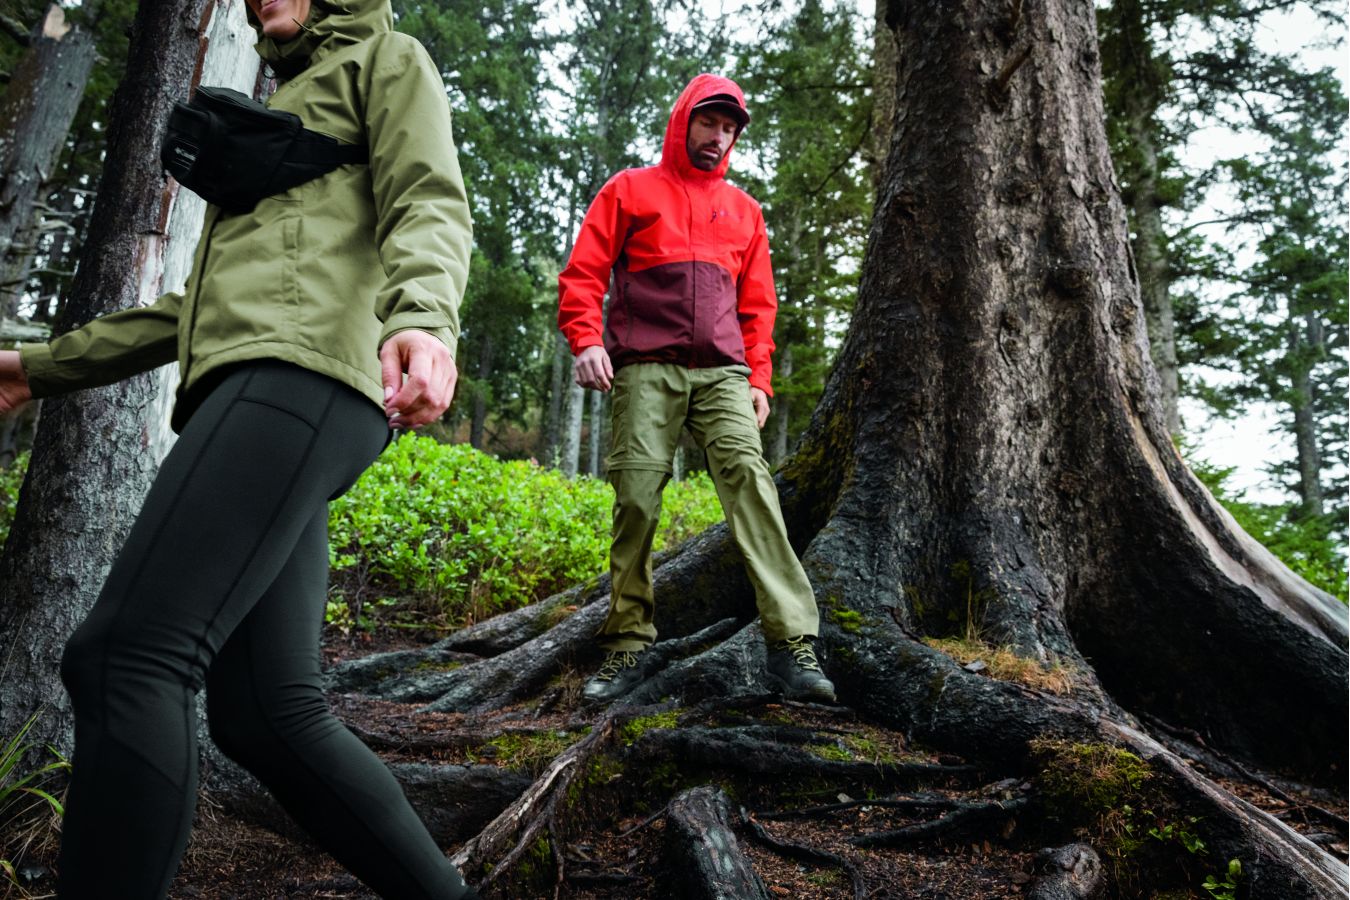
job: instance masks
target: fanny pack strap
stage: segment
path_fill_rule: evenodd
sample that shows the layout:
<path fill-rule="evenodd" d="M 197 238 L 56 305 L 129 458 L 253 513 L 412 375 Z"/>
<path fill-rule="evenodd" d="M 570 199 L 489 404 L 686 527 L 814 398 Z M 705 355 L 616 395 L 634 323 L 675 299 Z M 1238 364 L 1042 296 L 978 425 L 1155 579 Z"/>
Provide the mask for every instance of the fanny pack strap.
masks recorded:
<path fill-rule="evenodd" d="M 310 163 L 314 165 L 335 167 L 351 164 L 363 164 L 369 161 L 368 148 L 364 145 L 336 143 L 331 137 L 303 128 L 297 134 L 286 157 L 286 162 Z"/>

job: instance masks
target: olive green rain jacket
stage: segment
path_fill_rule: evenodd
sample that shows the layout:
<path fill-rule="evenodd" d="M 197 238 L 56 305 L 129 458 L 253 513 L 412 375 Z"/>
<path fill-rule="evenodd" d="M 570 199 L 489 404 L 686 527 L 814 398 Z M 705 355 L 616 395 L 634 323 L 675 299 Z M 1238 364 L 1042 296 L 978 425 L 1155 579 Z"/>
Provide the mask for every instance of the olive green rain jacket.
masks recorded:
<path fill-rule="evenodd" d="M 472 243 L 469 208 L 452 138 L 450 116 L 442 78 L 424 48 L 414 38 L 393 31 L 389 0 L 315 0 L 302 32 L 289 42 L 260 39 L 256 51 L 285 81 L 267 106 L 296 113 L 307 127 L 349 143 L 368 144 L 370 164 L 347 165 L 282 194 L 263 199 L 251 213 L 232 215 L 210 205 L 184 292 L 165 294 L 150 306 L 112 313 L 47 343 L 22 346 L 21 359 L 35 397 L 106 384 L 177 359 L 181 376 L 173 427 L 180 430 L 188 410 L 182 401 L 209 372 L 229 364 L 263 358 L 287 361 L 348 384 L 384 408 L 378 348 L 400 330 L 419 329 L 435 334 L 454 352 L 459 330 L 457 309 L 465 287 Z"/>

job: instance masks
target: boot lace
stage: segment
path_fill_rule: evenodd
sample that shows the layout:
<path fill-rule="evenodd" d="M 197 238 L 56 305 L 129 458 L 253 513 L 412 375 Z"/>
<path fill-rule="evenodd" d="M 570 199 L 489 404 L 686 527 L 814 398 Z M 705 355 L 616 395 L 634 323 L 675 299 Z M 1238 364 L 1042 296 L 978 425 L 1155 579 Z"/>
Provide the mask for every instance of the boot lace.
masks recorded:
<path fill-rule="evenodd" d="M 637 653 L 630 651 L 608 651 L 608 652 L 597 673 L 597 679 L 604 681 L 613 680 L 622 670 L 637 666 Z"/>
<path fill-rule="evenodd" d="M 792 653 L 796 665 L 803 670 L 823 673 L 815 653 L 813 643 L 805 635 L 794 638 L 788 638 L 781 642 L 779 647 Z"/>

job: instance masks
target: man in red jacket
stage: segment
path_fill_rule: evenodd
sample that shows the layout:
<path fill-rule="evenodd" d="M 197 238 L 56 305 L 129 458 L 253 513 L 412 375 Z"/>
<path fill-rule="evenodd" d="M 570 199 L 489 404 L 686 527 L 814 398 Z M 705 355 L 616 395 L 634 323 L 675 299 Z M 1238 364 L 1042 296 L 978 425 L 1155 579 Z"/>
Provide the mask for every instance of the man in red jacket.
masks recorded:
<path fill-rule="evenodd" d="M 617 173 L 602 189 L 587 212 L 566 268 L 559 276 L 559 325 L 575 356 L 574 378 L 582 387 L 614 392 L 612 441 L 607 470 L 616 495 L 611 556 L 612 596 L 609 614 L 598 636 L 607 658 L 585 687 L 586 699 L 605 702 L 624 694 L 644 676 L 640 655 L 654 640 L 651 549 L 677 441 L 685 426 L 704 449 L 721 503 L 753 584 L 768 650 L 768 674 L 790 698 L 834 701 L 834 688 L 819 666 L 813 647 L 819 621 L 813 591 L 790 545 L 758 433 L 768 415 L 776 300 L 763 215 L 753 198 L 724 181 L 732 145 L 749 118 L 741 89 L 730 79 L 704 74 L 693 79 L 676 102 L 667 126 L 660 165 Z M 608 322 L 602 320 L 602 300 L 610 292 Z"/>

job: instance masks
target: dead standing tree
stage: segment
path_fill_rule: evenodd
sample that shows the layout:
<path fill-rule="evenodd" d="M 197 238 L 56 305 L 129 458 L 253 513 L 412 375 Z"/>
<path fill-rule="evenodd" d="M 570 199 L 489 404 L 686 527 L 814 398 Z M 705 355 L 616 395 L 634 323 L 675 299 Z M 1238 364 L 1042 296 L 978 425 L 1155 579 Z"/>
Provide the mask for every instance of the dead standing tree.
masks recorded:
<path fill-rule="evenodd" d="M 28 48 L 12 74 L 0 105 L 0 320 L 15 315 L 31 265 L 41 224 L 36 214 L 84 92 L 96 56 L 91 36 L 66 24 L 60 7 L 51 5 L 28 38 Z"/>
<path fill-rule="evenodd" d="M 1092 5 L 1062 0 L 959 0 L 935 15 L 927 4 L 892 2 L 886 20 L 898 42 L 894 129 L 852 326 L 800 451 L 779 475 L 784 510 L 822 605 L 827 666 L 846 704 L 868 719 L 999 773 L 1021 775 L 1038 766 L 1038 738 L 1123 748 L 1143 759 L 1167 802 L 1203 820 L 1214 859 L 1241 858 L 1253 898 L 1342 896 L 1348 877 L 1343 863 L 1188 767 L 1167 747 L 1176 733 L 1285 777 L 1343 792 L 1346 751 L 1346 611 L 1331 598 L 1302 582 L 1239 529 L 1191 475 L 1171 443 L 1161 414 L 1122 208 L 1105 137 Z M 609 590 L 605 579 L 457 634 L 427 650 L 369 658 L 334 672 L 334 686 L 449 711 L 485 714 L 527 699 L 546 706 L 559 700 L 549 681 L 575 659 L 585 660 Z M 656 575 L 661 642 L 646 657 L 665 668 L 625 700 L 639 704 L 665 697 L 714 706 L 759 693 L 762 654 L 748 586 L 723 526 L 686 545 Z M 498 883 L 541 837 L 551 840 L 560 873 L 568 804 L 558 802 L 609 724 L 579 743 L 461 856 L 466 865 L 501 862 L 490 875 Z M 1064 662 L 1076 672 L 1072 694 L 1053 696 L 973 673 L 918 638 L 969 631 L 1035 660 Z M 765 752 L 781 775 L 795 748 L 760 737 L 732 745 L 703 729 L 678 727 L 647 744 L 670 765 L 702 758 L 741 765 Z M 1059 854 L 1084 873 L 1096 867 L 1076 845 Z"/>

